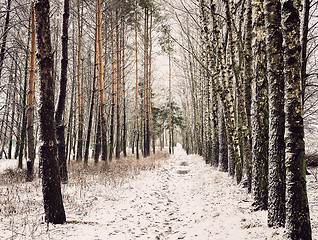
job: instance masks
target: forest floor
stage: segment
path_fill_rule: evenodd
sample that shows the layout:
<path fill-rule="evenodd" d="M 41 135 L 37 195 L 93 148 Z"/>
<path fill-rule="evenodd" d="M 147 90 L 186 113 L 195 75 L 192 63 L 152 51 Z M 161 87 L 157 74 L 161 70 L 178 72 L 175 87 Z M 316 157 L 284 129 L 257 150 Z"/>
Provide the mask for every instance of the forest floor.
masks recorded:
<path fill-rule="evenodd" d="M 237 186 L 227 173 L 220 172 L 205 164 L 201 157 L 194 155 L 188 155 L 178 146 L 173 156 L 154 161 L 151 165 L 132 171 L 127 171 L 119 177 L 112 176 L 102 177 L 86 170 L 86 174 L 81 174 L 84 170 L 78 169 L 71 171 L 69 183 L 62 186 L 64 204 L 67 216 L 67 223 L 63 225 L 48 225 L 43 223 L 43 211 L 40 180 L 37 179 L 31 183 L 18 184 L 5 182 L 0 178 L 0 239 L 86 239 L 116 239 L 120 240 L 129 239 L 178 239 L 219 240 L 228 239 L 232 240 L 249 239 L 283 239 L 284 228 L 268 228 L 266 223 L 267 211 L 251 211 L 252 200 L 250 195 L 246 193 L 246 189 Z M 310 204 L 313 233 L 313 239 L 318 239 L 318 205 L 317 182 L 314 176 L 316 170 L 312 169 L 312 175 L 308 176 L 308 192 Z"/>

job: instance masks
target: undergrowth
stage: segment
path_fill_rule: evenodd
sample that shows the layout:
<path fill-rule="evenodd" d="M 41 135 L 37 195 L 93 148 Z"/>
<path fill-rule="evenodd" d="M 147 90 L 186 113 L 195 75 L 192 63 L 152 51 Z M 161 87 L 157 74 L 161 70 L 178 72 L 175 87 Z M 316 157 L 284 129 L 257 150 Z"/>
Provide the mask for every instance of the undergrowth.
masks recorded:
<path fill-rule="evenodd" d="M 115 159 L 111 161 L 103 162 L 102 161 L 97 164 L 91 162 L 86 166 L 73 160 L 68 166 L 68 171 L 69 179 L 68 183 L 62 185 L 63 200 L 66 213 L 69 223 L 81 221 L 81 217 L 87 215 L 94 206 L 98 205 L 98 201 L 116 201 L 120 195 L 119 187 L 133 179 L 143 171 L 148 171 L 159 167 L 169 155 L 166 151 L 161 151 L 146 158 L 141 157 L 138 161 L 134 156 L 129 156 L 125 158 Z M 36 239 L 45 236 L 49 237 L 51 233 L 48 225 L 44 224 L 44 213 L 41 180 L 36 173 L 33 182 L 26 182 L 26 170 L 8 169 L 0 175 L 0 234 L 9 237 L 8 239 Z M 35 172 L 38 172 L 37 167 Z"/>

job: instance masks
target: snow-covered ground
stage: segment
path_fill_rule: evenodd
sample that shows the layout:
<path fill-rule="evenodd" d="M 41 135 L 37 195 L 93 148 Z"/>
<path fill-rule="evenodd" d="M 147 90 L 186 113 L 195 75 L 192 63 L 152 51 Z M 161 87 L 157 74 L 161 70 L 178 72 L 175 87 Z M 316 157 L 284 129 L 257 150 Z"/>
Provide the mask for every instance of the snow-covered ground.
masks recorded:
<path fill-rule="evenodd" d="M 187 156 L 181 148 L 176 148 L 173 156 L 161 162 L 161 167 L 146 171 L 142 171 L 138 176 L 130 177 L 120 183 L 102 183 L 101 179 L 96 176 L 96 184 L 92 181 L 75 184 L 71 182 L 67 185 L 63 185 L 64 202 L 67 216 L 67 224 L 61 225 L 49 225 L 43 224 L 41 198 L 39 189 L 34 194 L 31 187 L 40 188 L 39 179 L 33 183 L 23 183 L 29 199 L 39 203 L 34 207 L 36 211 L 32 216 L 15 215 L 3 217 L 3 212 L 0 212 L 0 239 L 72 239 L 76 240 L 103 239 L 116 239 L 120 240 L 129 239 L 195 239 L 202 240 L 211 239 L 216 240 L 231 239 L 235 240 L 246 239 L 283 239 L 283 228 L 268 228 L 266 223 L 267 211 L 254 212 L 250 210 L 251 202 L 251 197 L 230 178 L 227 173 L 219 172 L 204 163 L 201 157 L 194 155 Z M 313 232 L 313 239 L 318 239 L 318 208 L 316 193 L 318 185 L 313 176 L 309 176 L 309 194 Z M 2 194 L 5 188 L 1 183 Z M 19 196 L 24 200 L 27 196 Z M 13 201 L 18 201 L 15 197 Z"/>

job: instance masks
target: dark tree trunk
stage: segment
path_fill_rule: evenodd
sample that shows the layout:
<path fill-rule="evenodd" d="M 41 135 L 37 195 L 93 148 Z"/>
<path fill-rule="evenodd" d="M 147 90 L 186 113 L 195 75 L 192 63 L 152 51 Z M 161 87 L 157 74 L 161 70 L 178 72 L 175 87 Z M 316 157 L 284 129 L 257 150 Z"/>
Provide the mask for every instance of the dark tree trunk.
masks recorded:
<path fill-rule="evenodd" d="M 67 76 L 68 54 L 68 33 L 69 11 L 69 0 L 64 0 L 63 28 L 62 39 L 62 52 L 61 69 L 60 92 L 57 109 L 55 115 L 56 127 L 57 145 L 59 164 L 61 180 L 63 182 L 68 182 L 67 169 L 67 164 L 65 148 L 65 128 L 63 118 L 65 107 L 66 92 L 67 80 Z"/>
<path fill-rule="evenodd" d="M 49 12 L 50 12 L 49 0 L 38 0 L 35 7 L 37 30 L 38 53 L 40 74 L 40 91 L 41 95 L 40 99 L 41 105 L 39 112 L 41 129 L 41 139 L 43 143 L 40 150 L 40 154 L 42 171 L 42 188 L 44 200 L 45 219 L 48 222 L 56 224 L 61 224 L 65 223 L 66 219 L 62 198 L 60 180 L 59 169 L 56 151 L 55 127 L 54 116 L 54 93 L 53 70 L 53 55 L 51 47 L 50 26 Z"/>
<path fill-rule="evenodd" d="M 27 119 L 26 110 L 26 105 L 27 87 L 27 78 L 28 74 L 27 73 L 28 69 L 28 65 L 29 51 L 27 51 L 26 58 L 25 66 L 24 87 L 23 91 L 22 110 L 22 124 L 21 135 L 20 139 L 19 150 L 18 168 L 22 169 L 23 165 L 23 158 L 24 148 L 26 136 Z M 29 44 L 30 36 L 30 32 L 29 30 L 28 44 Z"/>
<path fill-rule="evenodd" d="M 268 166 L 269 170 L 268 181 L 268 224 L 270 227 L 275 226 L 283 227 L 285 223 L 285 180 L 284 157 L 285 146 L 284 139 L 284 88 L 283 65 L 283 57 L 281 23 L 281 4 L 279 0 L 265 0 L 265 13 L 267 56 L 267 75 L 269 88 L 269 149 Z"/>
<path fill-rule="evenodd" d="M 97 164 L 98 162 L 101 150 L 101 132 L 100 115 L 100 110 L 98 110 L 97 113 L 98 114 L 97 121 L 96 134 L 95 141 L 94 158 L 94 163 Z"/>
<path fill-rule="evenodd" d="M 0 55 L 0 78 L 1 80 L 1 76 L 4 60 L 4 59 L 6 51 L 6 47 L 7 39 L 9 28 L 10 17 L 11 5 L 11 0 L 8 0 L 7 7 L 7 11 L 6 16 L 3 33 L 3 37 L 1 46 Z"/>
<path fill-rule="evenodd" d="M 285 154 L 286 178 L 286 238 L 294 240 L 298 239 L 307 240 L 312 240 L 309 210 L 306 188 L 305 146 L 304 138 L 302 90 L 301 67 L 301 63 L 300 24 L 300 14 L 301 0 L 292 1 L 288 0 L 282 2 L 282 16 L 284 60 L 285 67 L 284 71 L 285 85 L 285 112 L 286 116 L 285 125 L 285 141 L 286 145 Z"/>

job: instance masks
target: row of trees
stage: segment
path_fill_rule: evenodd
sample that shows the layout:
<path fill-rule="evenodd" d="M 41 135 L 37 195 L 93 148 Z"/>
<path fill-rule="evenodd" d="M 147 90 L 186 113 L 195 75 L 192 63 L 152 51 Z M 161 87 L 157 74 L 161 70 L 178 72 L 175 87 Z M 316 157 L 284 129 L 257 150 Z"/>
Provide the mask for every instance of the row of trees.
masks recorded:
<path fill-rule="evenodd" d="M 290 239 L 311 239 L 311 232 L 309 210 L 306 189 L 305 148 L 304 139 L 304 111 L 308 115 L 314 114 L 316 109 L 312 107 L 317 100 L 316 94 L 317 88 L 312 84 L 317 73 L 317 65 L 315 61 L 317 28 L 315 14 L 317 2 L 294 0 L 278 1 L 256 0 L 234 1 L 227 0 L 219 1 L 180 1 L 174 5 L 176 20 L 184 40 L 178 42 L 183 55 L 178 61 L 185 80 L 181 98 L 186 126 L 183 132 L 183 145 L 188 153 L 197 153 L 203 156 L 206 162 L 222 171 L 226 171 L 253 195 L 253 210 L 268 210 L 268 226 L 286 226 L 286 236 Z"/>
<path fill-rule="evenodd" d="M 168 97 L 158 104 L 153 105 L 153 98 L 163 98 L 152 90 L 152 85 L 154 81 L 152 61 L 154 57 L 153 45 L 157 38 L 161 38 L 160 46 L 167 55 L 171 52 L 168 29 L 159 25 L 163 15 L 158 4 L 152 1 L 99 1 L 65 0 L 63 5 L 58 1 L 49 1 L 45 0 L 25 2 L 9 0 L 1 4 L 0 19 L 4 24 L 0 34 L 1 46 L 0 76 L 1 80 L 1 127 L 0 132 L 1 154 L 8 158 L 19 158 L 19 168 L 23 167 L 23 160 L 27 157 L 27 181 L 32 181 L 34 174 L 34 163 L 37 155 L 38 137 L 39 132 L 41 145 L 39 150 L 40 172 L 42 179 L 46 221 L 54 223 L 64 223 L 66 219 L 61 195 L 60 182 L 68 183 L 67 162 L 73 159 L 87 166 L 91 149 L 94 162 L 98 163 L 100 156 L 104 162 L 122 156 L 126 157 L 129 145 L 132 153 L 139 159 L 139 151 L 146 158 L 151 152 L 155 153 L 156 141 L 160 141 L 161 149 L 164 145 L 165 137 L 169 131 L 169 147 L 173 149 L 172 140 L 174 125 L 181 125 L 182 119 L 177 113 L 178 108 L 172 100 L 170 87 Z M 13 145 L 16 153 L 12 154 Z M 171 73 L 166 77 L 171 79 Z"/>

